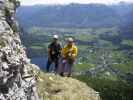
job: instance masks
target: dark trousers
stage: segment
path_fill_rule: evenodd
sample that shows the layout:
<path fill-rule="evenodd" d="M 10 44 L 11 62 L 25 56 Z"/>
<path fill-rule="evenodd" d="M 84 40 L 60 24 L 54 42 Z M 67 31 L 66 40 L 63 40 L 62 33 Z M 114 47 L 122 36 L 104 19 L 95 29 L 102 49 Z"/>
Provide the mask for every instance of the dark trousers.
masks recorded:
<path fill-rule="evenodd" d="M 72 68 L 74 63 L 74 61 L 71 63 L 68 62 L 68 60 L 62 59 L 60 59 L 59 63 L 60 61 L 60 64 L 58 69 L 58 73 L 62 76 L 64 76 L 65 73 L 68 77 L 71 76 L 72 72 Z"/>
<path fill-rule="evenodd" d="M 50 67 L 53 62 L 55 64 L 55 68 L 54 71 L 57 72 L 58 66 L 58 59 L 52 60 L 50 60 L 48 59 L 46 67 L 46 71 L 49 72 L 50 72 Z"/>

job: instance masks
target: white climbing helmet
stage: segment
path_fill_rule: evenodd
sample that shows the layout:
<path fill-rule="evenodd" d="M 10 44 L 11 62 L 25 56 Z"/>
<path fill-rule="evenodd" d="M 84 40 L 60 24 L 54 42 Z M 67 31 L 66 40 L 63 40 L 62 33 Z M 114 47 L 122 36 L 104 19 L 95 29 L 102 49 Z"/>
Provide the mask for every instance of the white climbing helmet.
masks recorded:
<path fill-rule="evenodd" d="M 68 37 L 68 42 L 74 42 L 74 39 L 70 37 L 69 39 Z"/>
<path fill-rule="evenodd" d="M 57 35 L 53 35 L 53 39 L 58 39 L 60 37 Z"/>

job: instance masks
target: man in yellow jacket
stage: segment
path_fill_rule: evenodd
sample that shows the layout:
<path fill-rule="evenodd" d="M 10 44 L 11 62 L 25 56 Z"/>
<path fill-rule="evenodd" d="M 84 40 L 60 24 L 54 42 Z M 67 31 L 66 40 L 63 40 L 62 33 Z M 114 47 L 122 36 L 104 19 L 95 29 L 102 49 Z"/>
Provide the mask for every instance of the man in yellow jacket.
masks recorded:
<path fill-rule="evenodd" d="M 61 69 L 60 75 L 63 76 L 64 76 L 65 71 L 66 72 L 68 77 L 71 76 L 72 67 L 76 59 L 77 55 L 77 50 L 78 52 L 76 45 L 75 46 L 73 38 L 68 38 L 67 44 L 65 46 L 62 50 L 61 55 L 62 53 L 62 57 L 63 59 L 61 61 L 62 64 Z"/>

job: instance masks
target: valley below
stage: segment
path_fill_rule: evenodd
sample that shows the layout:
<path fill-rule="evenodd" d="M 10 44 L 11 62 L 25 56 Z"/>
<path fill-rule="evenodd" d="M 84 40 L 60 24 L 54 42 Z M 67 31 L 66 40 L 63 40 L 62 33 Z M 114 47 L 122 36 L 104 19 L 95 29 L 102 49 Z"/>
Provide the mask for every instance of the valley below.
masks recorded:
<path fill-rule="evenodd" d="M 75 64 L 73 68 L 73 75 L 72 77 L 84 82 L 89 86 L 100 93 L 102 100 L 132 100 L 133 82 L 133 32 L 132 27 L 133 29 L 133 23 L 131 19 L 132 15 L 133 4 L 115 5 L 108 6 L 95 4 L 86 5 L 74 4 L 69 4 L 71 5 L 59 6 L 38 6 L 34 8 L 34 11 L 31 10 L 32 7 L 20 7 L 17 17 L 21 24 L 20 25 L 22 33 L 20 35 L 23 45 L 28 49 L 26 49 L 28 57 L 31 58 L 31 62 L 38 65 L 44 72 L 47 60 L 47 48 L 52 39 L 52 35 L 56 34 L 59 35 L 59 39 L 63 47 L 66 42 L 66 38 L 73 37 L 78 48 L 78 56 Z M 25 18 L 20 16 L 24 13 L 28 14 Z M 25 8 L 28 9 L 25 12 Z M 100 11 L 101 15 L 98 15 Z M 79 18 L 75 17 L 79 15 Z M 80 10 L 81 16 L 79 13 Z M 87 11 L 87 13 L 84 12 Z M 33 16 L 30 15 L 35 15 Z"/>

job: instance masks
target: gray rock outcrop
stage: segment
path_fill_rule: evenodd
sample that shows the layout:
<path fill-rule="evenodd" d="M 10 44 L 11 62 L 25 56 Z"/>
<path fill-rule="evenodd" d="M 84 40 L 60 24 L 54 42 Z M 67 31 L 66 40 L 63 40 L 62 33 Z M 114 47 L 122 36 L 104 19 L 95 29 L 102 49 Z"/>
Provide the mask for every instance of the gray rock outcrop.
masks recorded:
<path fill-rule="evenodd" d="M 36 81 L 34 73 L 34 69 L 37 68 L 39 68 L 34 65 L 30 64 L 30 60 L 27 57 L 24 48 L 21 43 L 19 35 L 19 30 L 17 22 L 15 18 L 15 16 L 16 8 L 20 5 L 19 1 L 15 0 L 0 0 L 0 100 L 39 100 L 36 88 Z"/>

